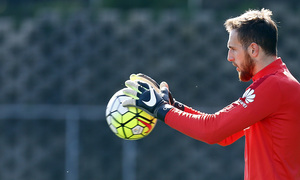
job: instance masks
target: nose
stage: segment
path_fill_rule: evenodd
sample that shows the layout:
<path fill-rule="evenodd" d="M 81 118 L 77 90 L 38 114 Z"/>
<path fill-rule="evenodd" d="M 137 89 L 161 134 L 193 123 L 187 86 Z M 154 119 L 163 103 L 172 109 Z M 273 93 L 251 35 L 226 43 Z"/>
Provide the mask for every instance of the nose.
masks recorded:
<path fill-rule="evenodd" d="M 227 59 L 229 62 L 233 62 L 234 60 L 234 58 L 231 54 L 230 49 L 228 52 Z"/>

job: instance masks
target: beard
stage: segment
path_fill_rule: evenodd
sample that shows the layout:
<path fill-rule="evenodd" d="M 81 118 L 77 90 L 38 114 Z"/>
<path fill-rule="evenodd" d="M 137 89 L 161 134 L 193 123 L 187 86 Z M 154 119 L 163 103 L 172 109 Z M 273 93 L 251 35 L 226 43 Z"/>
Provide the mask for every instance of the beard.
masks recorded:
<path fill-rule="evenodd" d="M 239 77 L 240 81 L 247 82 L 253 77 L 254 64 L 254 60 L 252 59 L 248 53 L 246 53 L 245 56 L 245 60 L 243 64 L 242 64 L 240 68 Z"/>

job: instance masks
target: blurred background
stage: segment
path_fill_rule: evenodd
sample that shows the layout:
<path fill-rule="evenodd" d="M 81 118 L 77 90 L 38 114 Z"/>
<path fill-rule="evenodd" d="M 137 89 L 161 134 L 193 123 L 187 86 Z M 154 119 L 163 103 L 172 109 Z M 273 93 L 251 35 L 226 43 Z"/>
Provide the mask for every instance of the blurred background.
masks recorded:
<path fill-rule="evenodd" d="M 159 81 L 168 81 L 171 90 L 176 99 L 197 109 L 212 114 L 240 97 L 249 83 L 241 83 L 233 66 L 227 62 L 227 41 L 228 35 L 223 26 L 224 21 L 228 18 L 236 16 L 251 8 L 268 8 L 273 11 L 274 17 L 279 26 L 279 38 L 278 51 L 292 73 L 300 80 L 300 54 L 298 48 L 300 44 L 300 3 L 296 0 L 285 1 L 263 0 L 242 1 L 238 0 L 99 0 L 0 0 L 0 180 L 139 180 L 143 179 L 186 180 L 243 180 L 244 162 L 243 158 L 244 140 L 242 139 L 227 147 L 208 145 L 185 136 L 160 122 L 149 136 L 137 141 L 124 141 L 113 134 L 107 126 L 105 115 L 106 104 L 114 93 L 124 87 L 124 81 L 128 79 L 131 73 L 143 72 Z"/>

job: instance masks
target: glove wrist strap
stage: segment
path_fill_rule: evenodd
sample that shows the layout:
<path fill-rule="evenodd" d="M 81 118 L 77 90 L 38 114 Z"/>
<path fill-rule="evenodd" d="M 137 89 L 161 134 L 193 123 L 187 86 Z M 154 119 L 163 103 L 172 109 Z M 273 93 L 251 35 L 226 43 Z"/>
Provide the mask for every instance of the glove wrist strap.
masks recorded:
<path fill-rule="evenodd" d="M 155 114 L 157 118 L 158 119 L 164 122 L 165 121 L 165 117 L 168 112 L 172 109 L 174 108 L 174 107 L 168 104 L 164 104 L 158 108 L 155 113 Z"/>
<path fill-rule="evenodd" d="M 185 107 L 185 105 L 177 101 L 174 102 L 174 107 L 176 107 L 176 108 L 181 110 L 184 111 Z"/>

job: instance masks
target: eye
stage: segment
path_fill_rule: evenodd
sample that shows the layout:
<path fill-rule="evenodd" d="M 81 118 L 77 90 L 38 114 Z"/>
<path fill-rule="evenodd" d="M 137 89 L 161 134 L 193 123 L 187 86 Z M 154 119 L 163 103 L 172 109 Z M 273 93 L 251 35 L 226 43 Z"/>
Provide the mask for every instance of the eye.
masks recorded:
<path fill-rule="evenodd" d="M 229 51 L 230 50 L 234 50 L 235 49 L 231 46 L 228 46 Z"/>

